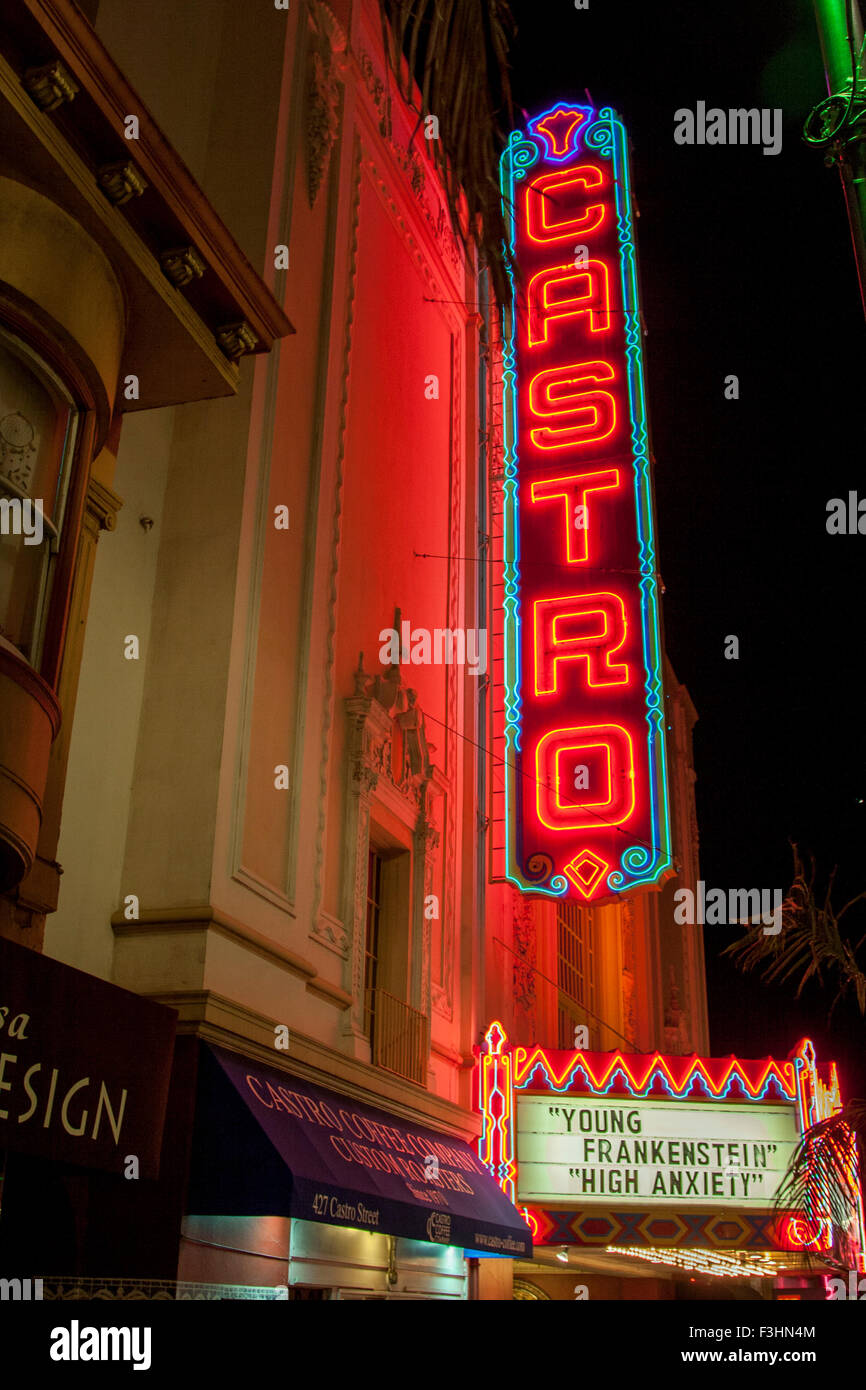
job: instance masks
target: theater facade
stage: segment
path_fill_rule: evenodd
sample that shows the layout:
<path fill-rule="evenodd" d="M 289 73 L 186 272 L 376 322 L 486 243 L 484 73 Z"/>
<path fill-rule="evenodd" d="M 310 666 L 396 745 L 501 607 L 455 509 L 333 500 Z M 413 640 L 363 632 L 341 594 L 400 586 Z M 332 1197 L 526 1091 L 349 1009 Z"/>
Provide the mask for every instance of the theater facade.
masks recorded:
<path fill-rule="evenodd" d="M 55 1298 L 511 1299 L 562 1275 L 605 1296 L 658 1296 L 669 1258 L 776 1260 L 765 1200 L 813 1096 L 835 1096 L 833 1078 L 809 1055 L 731 1070 L 710 1057 L 701 928 L 676 919 L 675 892 L 698 887 L 691 700 L 665 653 L 627 133 L 615 111 L 564 101 L 538 114 L 509 140 L 502 166 L 516 298 L 505 312 L 473 245 L 456 232 L 411 75 L 386 52 L 378 0 L 310 0 L 251 8 L 240 0 L 7 0 L 0 42 L 0 487 L 4 516 L 42 517 L 43 534 L 0 537 L 0 1148 L 8 1149 L 0 1228 L 3 1274 L 42 1278 Z M 629 1281 L 640 1250 L 654 1272 Z"/>

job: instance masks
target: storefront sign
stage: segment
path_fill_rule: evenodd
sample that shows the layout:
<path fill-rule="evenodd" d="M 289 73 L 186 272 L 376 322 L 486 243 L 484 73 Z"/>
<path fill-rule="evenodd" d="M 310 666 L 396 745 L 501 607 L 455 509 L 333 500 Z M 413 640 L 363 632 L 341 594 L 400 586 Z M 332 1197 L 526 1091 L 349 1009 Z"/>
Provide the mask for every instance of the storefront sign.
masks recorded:
<path fill-rule="evenodd" d="M 517 278 L 511 330 L 504 349 L 505 451 L 502 503 L 504 532 L 503 629 L 494 652 L 494 677 L 500 683 L 494 719 L 495 782 L 503 776 L 505 833 L 503 874 L 524 891 L 585 900 L 656 884 L 672 873 L 667 784 L 653 508 L 626 132 L 615 112 L 565 103 L 538 116 L 512 136 L 503 158 L 502 184 Z"/>
<path fill-rule="evenodd" d="M 198 1112 L 189 1201 L 191 1212 L 214 1215 L 281 1215 L 473 1249 L 486 1254 L 521 1256 L 532 1251 L 529 1229 L 468 1144 L 291 1075 L 209 1045 L 202 1052 L 199 1065 Z"/>
<path fill-rule="evenodd" d="M 119 1171 L 130 1170 L 129 1158 L 137 1158 L 137 1177 L 157 1177 L 176 1026 L 176 1012 L 23 947 L 0 939 L 0 1147 L 91 1168 Z"/>

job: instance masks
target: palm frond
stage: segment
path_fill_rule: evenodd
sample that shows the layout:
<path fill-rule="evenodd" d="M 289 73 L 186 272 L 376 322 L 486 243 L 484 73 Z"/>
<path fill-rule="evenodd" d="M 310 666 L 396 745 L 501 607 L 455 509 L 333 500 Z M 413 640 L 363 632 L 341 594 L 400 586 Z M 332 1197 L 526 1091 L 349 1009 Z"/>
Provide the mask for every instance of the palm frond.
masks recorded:
<path fill-rule="evenodd" d="M 811 855 L 808 872 L 797 845 L 792 845 L 795 877 L 781 910 L 781 931 L 767 935 L 760 923 L 723 951 L 744 974 L 756 970 L 767 983 L 781 983 L 797 977 L 797 998 L 811 979 L 823 984 L 825 975 L 833 978 L 836 988 L 829 1014 L 849 991 L 853 991 L 861 1014 L 866 1013 L 866 976 L 858 959 L 866 934 L 854 943 L 839 930 L 843 917 L 866 897 L 866 892 L 853 897 L 837 912 L 832 901 L 835 869 L 829 876 L 822 904 L 817 901 L 815 890 L 816 868 Z M 855 1220 L 861 1176 L 859 1155 L 866 1154 L 866 1100 L 852 1099 L 835 1115 L 810 1127 L 798 1142 L 774 1201 L 774 1216 L 797 1215 L 829 1217 L 838 1234 L 856 1236 L 851 1224 Z M 807 1264 L 819 1258 L 805 1249 Z"/>
<path fill-rule="evenodd" d="M 432 156 L 443 180 L 453 232 L 466 247 L 473 240 L 489 268 L 497 301 L 506 306 L 511 300 L 510 259 L 506 244 L 507 234 L 497 174 L 499 157 L 505 138 L 499 122 L 513 123 L 508 62 L 509 44 L 516 27 L 506 0 L 380 0 L 386 51 L 402 97 L 420 114 L 437 116 L 440 140 L 431 142 Z M 466 221 L 461 218 L 461 204 L 465 197 Z"/>
<path fill-rule="evenodd" d="M 853 990 L 861 1014 L 866 1013 L 866 976 L 857 958 L 863 939 L 854 944 L 841 934 L 839 925 L 846 913 L 866 897 L 865 891 L 849 901 L 837 912 L 831 904 L 835 870 L 829 876 L 823 903 L 819 906 L 815 894 L 815 862 L 811 859 L 808 875 L 798 847 L 793 845 L 795 877 L 781 910 L 781 930 L 774 935 L 767 935 L 759 924 L 723 951 L 744 974 L 757 969 L 767 983 L 782 983 L 799 976 L 796 994 L 798 999 L 811 978 L 823 984 L 825 974 L 834 977 L 838 987 L 831 1004 L 830 1015 L 844 995 Z"/>
<path fill-rule="evenodd" d="M 852 1225 L 856 1218 L 860 1179 L 858 1155 L 866 1152 L 866 1100 L 852 1099 L 837 1114 L 814 1125 L 803 1135 L 790 1160 L 787 1171 L 774 1199 L 774 1216 L 800 1214 L 829 1217 L 838 1233 L 849 1233 L 849 1239 L 856 1239 L 856 1229 Z M 804 1253 L 809 1260 L 808 1248 Z"/>

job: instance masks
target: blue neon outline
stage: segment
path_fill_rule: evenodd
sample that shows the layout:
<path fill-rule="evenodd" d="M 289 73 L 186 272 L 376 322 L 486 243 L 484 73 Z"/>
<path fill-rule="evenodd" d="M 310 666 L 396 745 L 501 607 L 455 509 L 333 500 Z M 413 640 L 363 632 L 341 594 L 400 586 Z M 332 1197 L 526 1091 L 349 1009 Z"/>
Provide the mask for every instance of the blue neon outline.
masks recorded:
<path fill-rule="evenodd" d="M 578 127 L 574 148 L 562 157 L 546 155 L 548 162 L 560 163 L 577 153 L 580 143 L 597 158 L 611 160 L 615 193 L 620 274 L 625 327 L 625 350 L 634 473 L 636 527 L 639 545 L 641 614 L 651 822 L 650 848 L 636 844 L 622 851 L 620 866 L 608 875 L 607 888 L 618 895 L 640 885 L 656 882 L 673 868 L 663 704 L 663 673 L 643 357 L 631 201 L 630 175 L 625 127 L 613 108 L 602 108 L 593 121 L 594 108 L 573 103 L 575 109 L 587 112 L 587 120 Z M 505 878 L 522 891 L 561 899 L 570 885 L 563 874 L 554 874 L 547 884 L 526 880 L 516 859 L 515 811 L 517 794 L 514 755 L 522 753 L 519 584 L 520 580 L 519 487 L 517 448 L 519 429 L 516 378 L 516 336 L 513 316 L 503 340 L 504 447 L 503 470 L 504 563 L 503 567 L 506 857 Z M 538 161 L 550 140 L 541 132 L 534 134 L 531 127 L 568 105 L 559 101 L 527 122 L 527 132 L 513 131 L 501 158 L 500 179 L 510 251 L 515 249 L 516 185 Z"/>

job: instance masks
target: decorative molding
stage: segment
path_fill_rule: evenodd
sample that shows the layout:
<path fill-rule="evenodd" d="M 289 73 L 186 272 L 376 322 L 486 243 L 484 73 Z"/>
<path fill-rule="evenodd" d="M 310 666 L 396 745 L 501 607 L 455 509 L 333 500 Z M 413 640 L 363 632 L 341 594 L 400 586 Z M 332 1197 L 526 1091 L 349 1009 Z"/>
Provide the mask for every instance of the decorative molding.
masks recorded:
<path fill-rule="evenodd" d="M 87 164 L 53 120 L 41 113 L 24 90 L 19 76 L 0 55 L 0 99 L 8 104 L 22 127 L 14 149 L 7 152 L 8 176 L 26 181 L 26 169 L 45 166 L 46 188 L 52 188 L 54 203 L 70 214 L 104 252 L 131 297 L 151 306 L 146 316 L 134 316 L 128 323 L 120 375 L 135 370 L 145 358 L 155 367 L 141 376 L 141 397 L 134 405 L 136 410 L 237 394 L 238 371 L 217 348 L 209 322 L 226 313 L 226 298 L 232 301 L 231 287 L 220 272 L 202 282 L 212 286 L 207 303 L 194 310 L 184 297 L 176 295 L 159 270 L 155 255 L 138 223 L 144 214 L 170 217 L 152 188 L 136 210 L 136 226 L 119 214 L 100 187 L 95 176 L 96 159 Z M 108 400 L 104 383 L 96 381 L 98 374 L 76 370 L 78 381 L 99 403 L 97 442 L 103 444 L 109 425 Z M 119 400 L 118 409 L 132 409 L 133 403 Z M 172 370 L 164 370 L 165 362 L 172 362 Z M 122 303 L 118 286 L 118 309 Z"/>
<path fill-rule="evenodd" d="M 379 118 L 379 132 L 384 140 L 391 141 L 393 128 L 390 96 L 386 90 L 385 84 L 378 75 L 369 54 L 362 50 L 358 60 L 358 65 L 368 91 L 373 99 Z"/>
<path fill-rule="evenodd" d="M 345 55 L 347 47 L 346 34 L 328 6 L 320 0 L 312 0 L 307 12 L 312 36 L 307 74 L 305 135 L 307 170 L 307 189 L 310 208 L 314 206 L 318 193 L 327 173 L 332 149 L 338 137 L 340 125 L 341 87 L 336 75 L 338 69 L 345 66 L 336 55 Z"/>
<path fill-rule="evenodd" d="M 201 278 L 206 268 L 205 263 L 192 245 L 172 248 L 160 253 L 159 259 L 163 272 L 172 284 L 179 288 L 186 285 L 196 278 Z"/>
<path fill-rule="evenodd" d="M 427 283 L 431 299 L 435 301 L 445 298 L 442 285 L 436 278 L 430 264 L 429 256 L 414 235 L 390 191 L 390 186 L 387 179 L 372 158 L 366 157 L 364 161 L 365 168 L 372 177 L 373 183 L 396 228 L 400 234 Z"/>
<path fill-rule="evenodd" d="M 369 54 L 362 50 L 358 60 L 358 67 L 378 118 L 378 132 L 395 162 L 406 177 L 429 230 L 442 256 L 450 260 L 455 272 L 459 274 L 464 261 L 464 250 L 452 231 L 450 218 L 441 197 L 435 197 L 435 213 L 432 209 L 428 189 L 438 189 L 439 177 L 431 166 L 431 179 L 427 178 L 427 161 L 411 146 L 412 135 L 405 145 L 395 138 L 392 99 Z"/>
<path fill-rule="evenodd" d="M 362 652 L 354 678 L 355 694 L 344 702 L 349 723 L 343 881 L 344 922 L 350 923 L 350 951 L 346 974 L 355 1005 L 346 1029 L 363 1037 L 368 855 L 371 806 L 374 792 L 412 834 L 414 895 L 411 906 L 410 1005 L 430 1017 L 430 924 L 424 913 L 425 890 L 432 877 L 433 857 L 440 844 L 440 833 L 433 822 L 433 803 L 447 783 L 432 763 L 423 714 L 414 690 L 403 687 L 401 667 L 393 663 L 384 674 L 369 675 L 364 669 Z M 393 620 L 399 631 L 400 610 Z"/>
<path fill-rule="evenodd" d="M 305 980 L 317 979 L 319 974 L 317 967 L 309 960 L 227 914 L 206 904 L 196 906 L 156 909 L 141 909 L 138 920 L 128 921 L 121 910 L 112 914 L 111 924 L 114 935 L 128 937 L 184 933 L 206 933 L 211 930 L 250 949 L 270 962 Z"/>
<path fill-rule="evenodd" d="M 625 897 L 621 904 L 620 920 L 622 971 L 621 981 L 623 1030 L 630 1046 L 636 1046 L 636 979 L 635 913 L 633 900 Z M 598 959 L 597 951 L 594 958 Z"/>
<path fill-rule="evenodd" d="M 342 527 L 342 500 L 351 349 L 357 275 L 361 186 L 361 145 L 356 134 L 354 144 L 354 165 L 348 257 L 344 339 L 332 508 L 333 512 L 327 604 L 327 623 L 319 780 L 319 808 L 316 834 L 313 921 L 317 920 L 322 905 L 324 852 L 326 828 L 328 770 L 334 701 L 334 668 L 336 652 L 336 619 L 340 547 Z M 312 579 L 314 566 L 311 562 L 309 586 L 306 591 L 306 640 L 311 640 L 311 618 L 314 595 Z M 314 537 L 318 529 L 318 515 L 314 512 L 307 522 Z M 303 747 L 303 722 L 299 719 L 297 746 Z M 320 453 L 312 472 L 321 475 L 322 459 Z M 302 700 L 299 704 L 299 715 L 303 710 Z"/>
<path fill-rule="evenodd" d="M 664 1012 L 664 1041 L 665 1051 L 674 1055 L 684 1052 L 687 1047 L 689 1031 L 689 1022 L 688 1011 L 680 1004 L 680 992 L 673 963 L 669 967 L 669 990 Z"/>
<path fill-rule="evenodd" d="M 236 881 L 283 912 L 292 917 L 296 916 L 294 904 L 280 887 L 266 880 L 242 864 L 234 860 L 235 866 L 231 875 Z"/>
<path fill-rule="evenodd" d="M 413 1123 L 437 1129 L 472 1143 L 480 1134 L 481 1116 L 431 1091 L 419 1091 L 419 1086 L 383 1069 L 373 1068 L 308 1036 L 291 1030 L 289 1055 L 273 1048 L 275 1021 L 212 991 L 180 991 L 176 992 L 148 992 L 146 996 L 177 1009 L 179 1016 L 178 1032 L 197 1035 L 204 1041 L 214 1043 L 250 1060 L 308 1080 L 340 1095 L 382 1108 Z"/>
<path fill-rule="evenodd" d="M 306 991 L 317 996 L 329 1003 L 344 1011 L 350 1008 L 353 1001 L 352 996 L 340 987 L 328 981 L 324 977 L 318 976 L 306 983 Z"/>
<path fill-rule="evenodd" d="M 431 1052 L 456 1068 L 464 1069 L 465 1057 L 455 1048 L 440 1040 L 432 1039 L 431 1044 Z M 476 1058 L 472 1057 L 472 1066 L 476 1065 Z"/>
<path fill-rule="evenodd" d="M 511 895 L 512 924 L 514 947 L 514 955 L 512 963 L 512 986 L 515 1003 L 524 1020 L 525 1036 L 531 1038 L 537 1036 L 536 1011 L 537 1007 L 536 986 L 537 940 L 534 901 L 512 888 Z"/>
<path fill-rule="evenodd" d="M 355 679 L 357 695 L 345 702 L 347 716 L 349 720 L 345 820 L 343 848 L 342 887 L 343 920 L 347 923 L 349 936 L 345 980 L 354 1002 L 344 1025 L 345 1033 L 364 1038 L 364 984 L 370 808 L 370 797 L 382 773 L 390 775 L 392 724 L 388 711 L 375 696 L 361 693 L 367 679 L 358 679 L 363 670 L 360 666 Z"/>
<path fill-rule="evenodd" d="M 86 511 L 94 519 L 97 535 L 100 530 L 114 531 L 116 527 L 117 514 L 123 505 L 123 500 L 110 488 L 91 476 L 88 486 L 86 502 Z"/>
<path fill-rule="evenodd" d="M 246 321 L 241 321 L 225 324 L 218 329 L 215 336 L 218 345 L 223 352 L 230 360 L 235 361 L 246 354 L 254 352 L 259 342 L 254 331 Z"/>
<path fill-rule="evenodd" d="M 349 943 L 349 936 L 340 921 L 321 909 L 309 934 L 312 938 L 328 949 L 333 951 L 345 959 L 348 957 Z"/>
<path fill-rule="evenodd" d="M 437 998 L 437 1011 L 449 1021 L 454 1015 L 454 962 L 458 947 L 456 927 L 458 836 L 456 812 L 457 804 L 457 779 L 458 667 L 452 664 L 446 668 L 446 694 L 445 767 L 448 782 L 446 801 L 446 847 L 444 861 L 445 887 L 441 939 L 443 956 L 440 983 L 442 989 Z M 452 630 L 460 626 L 461 566 L 456 557 L 461 554 L 462 517 L 462 414 L 461 410 L 462 358 L 459 336 L 452 333 L 450 371 L 451 411 L 449 449 L 449 506 L 450 524 L 448 588 L 448 627 Z"/>
<path fill-rule="evenodd" d="M 62 104 L 73 100 L 80 89 L 65 66 L 58 58 L 47 64 L 26 69 L 22 80 L 25 88 L 37 106 L 44 112 L 53 111 Z"/>
<path fill-rule="evenodd" d="M 97 183 L 113 205 L 120 206 L 134 197 L 140 196 L 148 187 L 147 182 L 131 160 L 123 160 L 101 165 L 97 171 Z"/>
<path fill-rule="evenodd" d="M 261 351 L 268 351 L 275 340 L 294 330 L 260 276 L 250 264 L 127 78 L 106 48 L 98 32 L 71 0 L 29 0 L 15 5 L 15 30 L 31 52 L 53 51 L 64 72 L 78 87 L 76 110 L 82 108 L 75 135 L 92 180 L 92 168 L 111 151 L 125 149 L 124 120 L 129 113 L 140 114 L 140 137 L 136 144 L 136 159 L 152 192 L 138 222 L 140 236 L 147 242 L 153 255 L 166 238 L 166 227 L 176 227 L 170 239 L 178 244 L 195 243 L 214 271 L 206 303 L 201 307 L 202 319 L 211 324 L 211 314 L 228 299 L 236 305 L 236 316 L 248 318 L 257 331 Z M 65 171 L 73 150 L 54 124 L 42 122 L 38 137 Z M 21 74 L 15 71 L 15 86 L 23 92 Z M 27 106 L 37 105 L 27 93 Z"/>

